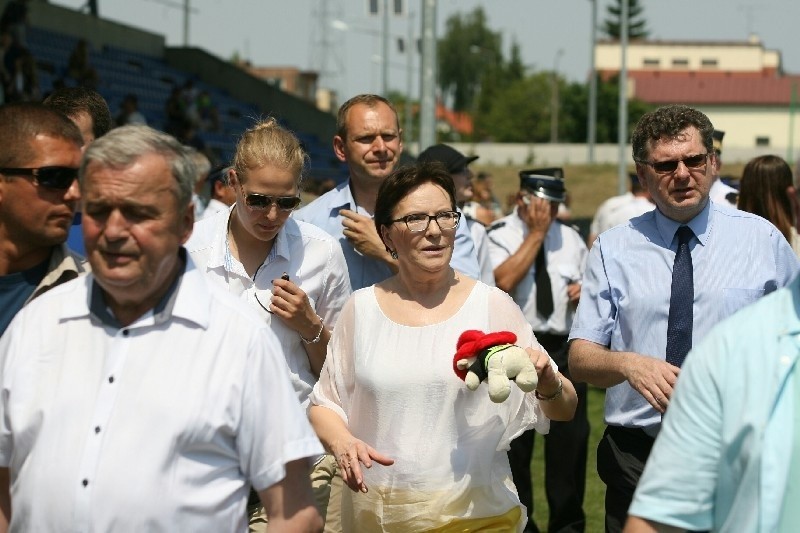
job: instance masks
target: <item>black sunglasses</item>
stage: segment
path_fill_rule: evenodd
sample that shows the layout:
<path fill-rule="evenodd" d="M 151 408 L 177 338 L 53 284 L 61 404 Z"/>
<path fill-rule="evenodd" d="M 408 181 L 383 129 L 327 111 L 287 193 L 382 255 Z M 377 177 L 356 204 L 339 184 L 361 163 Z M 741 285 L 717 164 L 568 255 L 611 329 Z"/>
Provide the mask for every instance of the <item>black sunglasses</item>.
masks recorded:
<path fill-rule="evenodd" d="M 655 162 L 641 161 L 636 161 L 639 163 L 651 166 L 657 173 L 669 173 L 673 172 L 678 168 L 678 164 L 682 162 L 688 169 L 696 169 L 701 168 L 705 164 L 709 154 L 705 153 L 691 156 L 681 160 L 675 160 Z"/>
<path fill-rule="evenodd" d="M 78 177 L 78 169 L 69 167 L 55 166 L 50 167 L 30 168 L 0 168 L 0 174 L 12 176 L 22 176 L 31 177 L 35 183 L 47 188 L 64 190 L 68 189 Z"/>
<path fill-rule="evenodd" d="M 250 208 L 256 210 L 267 210 L 274 204 L 282 211 L 292 211 L 300 205 L 302 199 L 298 196 L 269 196 L 256 193 L 247 193 L 245 196 L 245 204 Z"/>

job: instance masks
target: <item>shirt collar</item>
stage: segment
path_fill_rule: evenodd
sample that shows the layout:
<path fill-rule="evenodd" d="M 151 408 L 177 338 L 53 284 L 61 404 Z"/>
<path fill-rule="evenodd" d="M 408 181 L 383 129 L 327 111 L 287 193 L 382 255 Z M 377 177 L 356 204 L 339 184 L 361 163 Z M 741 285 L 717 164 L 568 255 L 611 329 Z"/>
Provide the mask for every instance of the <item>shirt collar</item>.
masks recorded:
<path fill-rule="evenodd" d="M 655 219 L 657 228 L 659 233 L 667 247 L 670 247 L 677 230 L 680 226 L 685 225 L 690 228 L 701 245 L 705 246 L 707 241 L 711 223 L 711 210 L 712 202 L 708 199 L 703 209 L 696 216 L 686 223 L 681 223 L 667 217 L 657 208 L 655 210 Z"/>
<path fill-rule="evenodd" d="M 348 179 L 329 192 L 329 205 L 331 206 L 330 217 L 338 217 L 339 211 L 343 209 L 352 210 L 364 215 L 370 216 L 367 211 L 358 205 L 354 199 L 350 185 L 350 180 Z"/>
<path fill-rule="evenodd" d="M 194 323 L 205 329 L 210 325 L 210 286 L 203 273 L 199 271 L 183 247 L 178 252 L 186 265 L 180 272 L 158 304 L 134 322 L 131 326 L 162 325 L 175 318 L 185 319 Z M 68 299 L 64 306 L 63 319 L 83 318 L 90 315 L 106 326 L 120 328 L 119 323 L 107 307 L 102 295 L 102 290 L 97 284 L 93 273 L 83 278 L 82 282 L 86 284 L 86 300 Z"/>

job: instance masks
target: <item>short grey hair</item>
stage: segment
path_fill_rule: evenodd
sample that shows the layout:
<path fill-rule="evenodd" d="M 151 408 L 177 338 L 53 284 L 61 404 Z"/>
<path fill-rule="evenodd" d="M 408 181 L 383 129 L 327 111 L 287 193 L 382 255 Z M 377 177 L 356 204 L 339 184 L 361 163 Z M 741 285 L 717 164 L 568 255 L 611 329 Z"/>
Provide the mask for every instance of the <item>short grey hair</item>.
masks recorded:
<path fill-rule="evenodd" d="M 190 155 L 181 143 L 172 136 L 143 125 L 126 125 L 112 130 L 102 137 L 94 141 L 86 150 L 79 171 L 79 180 L 83 188 L 86 169 L 90 163 L 96 162 L 102 166 L 117 169 L 124 169 L 132 165 L 141 157 L 147 154 L 158 154 L 166 159 L 177 185 L 176 194 L 179 209 L 183 210 L 190 204 L 195 183 L 196 167 Z"/>

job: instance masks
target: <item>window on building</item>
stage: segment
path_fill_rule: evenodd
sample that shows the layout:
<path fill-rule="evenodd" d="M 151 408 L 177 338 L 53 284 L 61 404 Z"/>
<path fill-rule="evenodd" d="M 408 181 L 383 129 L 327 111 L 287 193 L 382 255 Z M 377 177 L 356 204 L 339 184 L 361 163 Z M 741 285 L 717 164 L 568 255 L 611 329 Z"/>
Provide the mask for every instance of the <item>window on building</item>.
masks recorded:
<path fill-rule="evenodd" d="M 672 66 L 676 68 L 688 68 L 689 62 L 687 58 L 674 58 L 672 61 Z"/>
<path fill-rule="evenodd" d="M 660 65 L 660 59 L 656 58 L 644 58 L 643 63 L 644 67 L 649 68 L 658 68 Z"/>
<path fill-rule="evenodd" d="M 718 65 L 718 60 L 714 58 L 705 58 L 701 60 L 701 66 L 704 68 L 716 68 Z"/>
<path fill-rule="evenodd" d="M 757 136 L 755 140 L 755 142 L 756 146 L 761 147 L 769 147 L 770 145 L 770 137 L 766 136 Z"/>

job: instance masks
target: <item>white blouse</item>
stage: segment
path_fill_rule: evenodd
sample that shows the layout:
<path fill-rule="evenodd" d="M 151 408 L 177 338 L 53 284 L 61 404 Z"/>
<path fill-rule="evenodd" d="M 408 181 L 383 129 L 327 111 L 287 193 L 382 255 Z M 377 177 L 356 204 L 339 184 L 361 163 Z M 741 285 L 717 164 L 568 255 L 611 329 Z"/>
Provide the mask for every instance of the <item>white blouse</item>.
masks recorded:
<path fill-rule="evenodd" d="M 377 302 L 373 286 L 355 292 L 343 309 L 329 345 L 326 362 L 311 397 L 311 403 L 332 409 L 344 419 L 353 435 L 396 461 L 389 467 L 376 464 L 370 469 L 363 469 L 368 494 L 344 491 L 342 515 L 344 528 L 357 523 L 359 531 L 418 531 L 453 525 L 461 520 L 497 516 L 519 505 L 522 509 L 518 530 L 522 531 L 526 514 L 517 497 L 506 454 L 511 440 L 533 426 L 540 434 L 549 432 L 549 422 L 532 393 L 525 394 L 513 385 L 510 398 L 498 405 L 489 400 L 485 382 L 473 393 L 454 372 L 452 362 L 459 334 L 468 328 L 489 331 L 510 330 L 518 335 L 518 345 L 541 349 L 520 309 L 507 294 L 478 281 L 463 305 L 453 316 L 441 323 L 419 327 L 403 326 L 387 318 Z"/>

